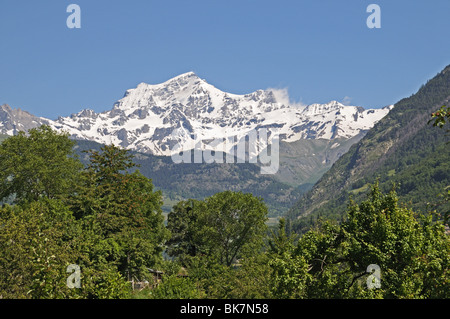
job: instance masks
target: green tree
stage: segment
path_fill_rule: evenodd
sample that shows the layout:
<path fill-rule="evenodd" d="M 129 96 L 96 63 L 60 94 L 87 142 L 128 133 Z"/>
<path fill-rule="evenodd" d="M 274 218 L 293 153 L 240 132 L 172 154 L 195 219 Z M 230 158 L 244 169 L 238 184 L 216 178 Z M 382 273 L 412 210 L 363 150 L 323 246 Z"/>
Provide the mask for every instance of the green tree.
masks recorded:
<path fill-rule="evenodd" d="M 152 182 L 137 170 L 130 172 L 135 165 L 129 152 L 113 145 L 108 145 L 101 148 L 101 152 L 91 151 L 89 164 L 81 179 L 81 184 L 77 189 L 75 195 L 70 198 L 69 203 L 76 217 L 83 220 L 89 220 L 98 230 L 101 235 L 99 244 L 102 259 L 106 262 L 116 265 L 121 274 L 129 280 L 133 278 L 141 279 L 150 276 L 147 269 L 159 264 L 162 260 L 163 243 L 169 237 L 163 223 L 161 191 L 155 191 Z"/>
<path fill-rule="evenodd" d="M 281 255 L 285 252 L 289 252 L 293 250 L 295 246 L 296 234 L 292 234 L 288 236 L 286 230 L 286 218 L 280 218 L 279 220 L 277 234 L 271 229 L 271 235 L 268 242 L 269 248 L 269 253 Z"/>
<path fill-rule="evenodd" d="M 194 200 L 181 201 L 175 205 L 169 214 L 167 227 L 171 232 L 171 238 L 168 242 L 168 254 L 175 257 L 187 268 L 190 281 L 178 279 L 170 279 L 164 286 L 164 296 L 172 296 L 167 292 L 168 286 L 173 287 L 177 282 L 183 285 L 195 283 L 196 288 L 191 290 L 207 298 L 264 298 L 270 296 L 269 281 L 270 268 L 267 263 L 269 259 L 261 252 L 266 229 L 267 209 L 262 200 L 251 195 L 238 192 L 225 191 L 209 197 L 202 201 Z M 185 297 L 191 296 L 187 291 Z M 180 295 L 174 291 L 175 296 Z"/>
<path fill-rule="evenodd" d="M 279 297 L 328 298 L 449 298 L 449 281 L 450 243 L 442 222 L 434 220 L 431 215 L 416 215 L 409 208 L 399 206 L 397 196 L 394 190 L 386 194 L 381 193 L 376 182 L 366 200 L 360 203 L 350 202 L 347 216 L 341 225 L 329 221 L 321 222 L 313 229 L 304 234 L 299 240 L 295 249 L 280 250 L 283 254 L 275 255 L 271 262 L 274 269 L 274 295 Z M 367 280 L 370 275 L 367 271 L 368 265 L 376 264 L 381 270 L 381 288 L 368 289 Z"/>
<path fill-rule="evenodd" d="M 200 206 L 199 221 L 200 230 L 197 234 L 203 241 L 203 250 L 208 255 L 214 255 L 223 264 L 229 266 L 238 258 L 248 256 L 258 251 L 262 246 L 263 237 L 267 228 L 265 223 L 267 219 L 267 208 L 260 198 L 256 198 L 251 194 L 246 194 L 239 192 L 225 191 L 214 195 L 206 199 L 204 206 Z"/>
<path fill-rule="evenodd" d="M 76 247 L 78 227 L 70 211 L 58 200 L 53 200 L 44 198 L 21 207 L 17 205 L 13 207 L 7 205 L 0 210 L 0 294 L 5 298 L 67 298 L 73 296 L 73 291 L 67 288 L 66 283 L 67 274 L 65 273 L 67 265 L 78 262 L 79 255 Z"/>
<path fill-rule="evenodd" d="M 207 198 L 203 201 L 190 201 L 182 202 L 175 206 L 168 219 L 168 227 L 172 232 L 172 238 L 168 251 L 178 257 L 201 255 L 206 255 L 229 267 L 238 258 L 254 252 L 261 248 L 263 239 L 266 229 L 267 209 L 262 200 L 251 195 L 238 192 L 225 191 Z"/>
<path fill-rule="evenodd" d="M 83 221 L 77 221 L 70 210 L 61 200 L 43 198 L 37 201 L 21 205 L 11 206 L 7 205 L 0 209 L 0 297 L 5 298 L 29 298 L 38 299 L 51 298 L 122 298 L 129 295 L 129 286 L 119 273 L 116 267 L 110 265 L 98 258 L 99 244 L 99 233 Z M 79 265 L 81 272 L 81 287 L 70 289 L 67 285 L 67 279 L 70 274 L 66 272 L 67 267 L 72 264 Z"/>
<path fill-rule="evenodd" d="M 382 290 L 384 297 L 407 298 L 431 298 L 448 297 L 449 283 L 448 272 L 450 259 L 449 240 L 441 221 L 433 222 L 431 215 L 423 215 L 419 217 L 410 209 L 398 206 L 398 199 L 394 190 L 384 196 L 380 191 L 375 183 L 368 199 L 360 204 L 352 203 L 349 208 L 348 219 L 343 225 L 343 231 L 347 244 L 344 251 L 351 270 L 356 273 L 363 273 L 369 264 L 377 264 L 382 272 Z M 433 278 L 441 278 L 440 282 L 433 280 Z"/>
<path fill-rule="evenodd" d="M 288 299 L 291 298 L 301 298 L 305 297 L 305 286 L 311 276 L 308 272 L 309 266 L 304 257 L 296 254 L 295 247 L 295 235 L 288 236 L 286 232 L 286 219 L 280 218 L 278 226 L 278 230 L 276 233 L 272 231 L 268 243 L 269 248 L 268 253 L 269 259 L 268 264 L 271 269 L 271 281 L 270 290 L 274 298 Z"/>
<path fill-rule="evenodd" d="M 440 127 L 438 128 L 443 128 L 446 123 L 450 118 L 450 106 L 446 107 L 445 105 L 440 108 L 440 109 L 436 111 L 431 114 L 432 119 L 428 123 L 433 122 L 433 126 Z M 448 129 L 447 132 L 449 131 Z"/>
<path fill-rule="evenodd" d="M 74 142 L 70 140 L 67 133 L 59 133 L 44 125 L 38 128 L 29 130 L 28 134 L 20 131 L 18 135 L 7 138 L 0 146 L 0 200 L 11 200 L 16 202 L 37 200 L 42 197 L 55 198 L 63 197 L 72 191 L 83 165 L 74 157 L 73 150 Z"/>
<path fill-rule="evenodd" d="M 166 242 L 167 248 L 167 252 L 169 256 L 177 256 L 180 263 L 186 266 L 188 258 L 197 255 L 201 250 L 201 244 L 197 235 L 199 222 L 199 213 L 201 209 L 197 208 L 205 203 L 197 200 L 190 199 L 185 201 L 181 201 L 174 205 L 171 212 L 168 214 L 167 223 L 167 229 L 170 231 L 171 235 L 170 239 Z"/>

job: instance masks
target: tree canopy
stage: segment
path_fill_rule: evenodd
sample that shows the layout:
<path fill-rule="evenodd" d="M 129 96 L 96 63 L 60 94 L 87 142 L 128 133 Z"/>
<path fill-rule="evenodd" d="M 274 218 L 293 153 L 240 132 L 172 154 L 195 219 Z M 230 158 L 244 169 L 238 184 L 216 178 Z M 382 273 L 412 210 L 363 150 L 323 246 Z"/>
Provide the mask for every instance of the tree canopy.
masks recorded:
<path fill-rule="evenodd" d="M 17 135 L 8 138 L 0 144 L 0 200 L 11 200 L 15 202 L 36 200 L 42 197 L 55 198 L 65 196 L 73 190 L 82 166 L 80 162 L 74 157 L 73 148 L 75 142 L 69 139 L 67 133 L 57 133 L 48 126 L 32 129 L 26 134 L 22 131 Z"/>
<path fill-rule="evenodd" d="M 315 226 L 303 234 L 291 233 L 287 219 L 281 218 L 276 229 L 267 226 L 267 207 L 261 198 L 238 191 L 225 191 L 200 200 L 182 200 L 174 205 L 165 225 L 161 207 L 163 203 L 162 192 L 155 190 L 151 180 L 141 174 L 128 151 L 111 144 L 89 152 L 89 160 L 85 168 L 72 154 L 73 143 L 68 136 L 44 127 L 6 139 L 0 147 L 0 155 L 7 162 L 1 163 L 1 194 L 6 201 L 0 209 L 0 298 L 283 298 L 449 298 L 450 241 L 443 216 L 438 211 L 424 212 L 417 211 L 400 202 L 395 188 L 387 192 L 382 191 L 378 182 L 373 183 L 362 201 L 350 199 L 345 216 L 339 221 L 319 219 Z M 72 289 L 68 284 L 68 266 L 76 266 L 80 271 L 81 287 Z M 155 285 L 139 292 L 132 291 L 130 282 L 134 280 L 149 280 Z M 160 281 L 155 280 L 151 272 L 156 269 L 164 275 Z"/>
<path fill-rule="evenodd" d="M 251 195 L 238 192 L 225 191 L 207 198 L 203 201 L 188 201 L 177 204 L 169 215 L 168 220 L 168 228 L 173 233 L 172 238 L 168 243 L 170 253 L 182 258 L 202 254 L 213 256 L 223 264 L 229 266 L 238 258 L 250 250 L 261 245 L 263 236 L 266 230 L 267 208 L 262 200 Z"/>
<path fill-rule="evenodd" d="M 136 170 L 129 172 L 135 166 L 127 151 L 112 145 L 104 146 L 100 152 L 91 151 L 89 164 L 85 167 L 73 156 L 72 150 L 74 143 L 67 134 L 55 132 L 46 125 L 29 131 L 28 135 L 22 132 L 5 140 L 0 146 L 1 168 L 1 194 L 4 199 L 9 198 L 12 205 L 4 204 L 0 211 L 0 296 L 6 298 L 123 298 L 131 295 L 129 280 L 150 278 L 148 269 L 161 264 L 164 241 L 169 237 L 164 225 L 161 209 L 162 202 L 161 193 L 154 190 L 151 181 Z M 67 284 L 68 265 L 77 265 L 81 271 L 81 289 L 70 289 Z"/>

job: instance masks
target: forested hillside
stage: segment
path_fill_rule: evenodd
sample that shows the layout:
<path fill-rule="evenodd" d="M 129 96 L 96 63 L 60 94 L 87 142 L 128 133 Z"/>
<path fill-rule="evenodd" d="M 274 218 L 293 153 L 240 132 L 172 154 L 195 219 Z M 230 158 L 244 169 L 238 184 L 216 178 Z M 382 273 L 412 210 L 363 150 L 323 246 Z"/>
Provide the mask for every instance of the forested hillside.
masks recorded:
<path fill-rule="evenodd" d="M 438 204 L 442 201 L 439 196 L 450 183 L 450 157 L 449 136 L 430 124 L 431 114 L 443 105 L 448 105 L 450 97 L 450 65 L 435 77 L 422 86 L 417 93 L 396 103 L 393 109 L 368 132 L 365 137 L 351 147 L 314 186 L 311 190 L 302 197 L 288 212 L 288 216 L 292 221 L 294 229 L 298 231 L 305 230 L 319 217 L 341 220 L 345 212 L 350 196 L 358 202 L 367 191 L 370 185 L 378 179 L 380 187 L 384 192 L 395 186 L 400 201 L 419 211 L 436 209 L 442 211 L 448 210 L 448 202 L 444 208 Z"/>

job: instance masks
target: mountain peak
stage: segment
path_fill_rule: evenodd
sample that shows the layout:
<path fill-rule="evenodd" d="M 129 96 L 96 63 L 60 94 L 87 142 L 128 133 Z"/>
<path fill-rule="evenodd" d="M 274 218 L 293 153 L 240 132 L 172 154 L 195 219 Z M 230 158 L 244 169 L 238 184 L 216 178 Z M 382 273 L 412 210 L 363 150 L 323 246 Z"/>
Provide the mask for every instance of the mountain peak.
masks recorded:
<path fill-rule="evenodd" d="M 163 82 L 156 84 L 150 84 L 145 82 L 141 82 L 135 87 L 137 88 L 129 89 L 127 90 L 125 95 L 125 97 L 128 92 L 138 89 L 145 89 L 153 87 L 157 87 L 166 86 L 172 83 L 191 79 L 201 79 L 192 71 L 175 76 Z"/>
<path fill-rule="evenodd" d="M 12 108 L 7 104 L 2 104 L 4 105 L 0 105 L 0 109 L 2 109 L 2 110 L 11 112 L 12 110 Z"/>
<path fill-rule="evenodd" d="M 350 138 L 370 129 L 377 121 L 390 111 L 386 109 L 363 112 L 354 106 L 344 106 L 335 100 L 325 104 L 313 104 L 301 109 L 290 103 L 287 91 L 281 90 L 259 90 L 242 95 L 223 92 L 199 77 L 192 70 L 158 84 L 139 83 L 135 88 L 127 90 L 122 98 L 116 102 L 111 110 L 99 113 L 86 109 L 67 117 L 61 117 L 50 123 L 54 128 L 67 130 L 74 138 L 90 140 L 106 144 L 111 143 L 142 152 L 170 156 L 174 150 L 173 146 L 177 144 L 183 148 L 191 145 L 192 137 L 196 135 L 206 139 L 236 137 L 236 143 L 250 132 L 264 128 L 268 129 L 279 135 L 283 141 L 292 142 L 302 139 L 321 139 Z M 9 107 L 3 106 L 4 118 L 27 118 L 19 111 L 5 112 Z M 43 119 L 28 118 L 29 124 L 39 124 Z M 11 126 L 1 130 L 14 134 Z"/>
<path fill-rule="evenodd" d="M 48 124 L 48 121 L 46 119 L 37 117 L 19 108 L 13 108 L 7 104 L 0 105 L 0 134 L 14 135 L 21 131 L 27 131 L 43 124 Z"/>
<path fill-rule="evenodd" d="M 179 75 L 174 77 L 173 79 L 179 78 L 194 77 L 198 77 L 196 73 L 192 71 L 188 71 L 190 72 L 183 73 Z"/>
<path fill-rule="evenodd" d="M 201 80 L 197 75 L 197 74 L 192 71 L 190 71 L 176 76 L 160 84 L 161 85 L 163 85 L 175 82 L 181 82 L 194 81 Z"/>
<path fill-rule="evenodd" d="M 370 113 L 363 113 L 357 106 L 345 106 L 335 100 L 325 104 L 313 104 L 301 109 L 290 103 L 287 92 L 278 90 L 259 90 L 243 95 L 234 94 L 221 91 L 197 76 L 194 72 L 190 71 L 179 75 L 159 84 L 140 83 L 136 88 L 127 90 L 123 98 L 116 102 L 112 110 L 98 114 L 86 110 L 76 114 L 70 119 L 62 118 L 58 119 L 58 126 L 70 126 L 69 132 L 76 138 L 93 140 L 102 143 L 113 143 L 132 149 L 157 155 L 171 155 L 175 144 L 188 147 L 191 142 L 191 136 L 200 136 L 204 139 L 223 138 L 234 135 L 241 140 L 248 132 L 264 128 L 275 131 L 287 142 L 293 142 L 302 139 L 333 139 L 338 137 L 350 138 L 370 129 L 374 123 L 387 114 L 388 110 L 375 110 Z"/>

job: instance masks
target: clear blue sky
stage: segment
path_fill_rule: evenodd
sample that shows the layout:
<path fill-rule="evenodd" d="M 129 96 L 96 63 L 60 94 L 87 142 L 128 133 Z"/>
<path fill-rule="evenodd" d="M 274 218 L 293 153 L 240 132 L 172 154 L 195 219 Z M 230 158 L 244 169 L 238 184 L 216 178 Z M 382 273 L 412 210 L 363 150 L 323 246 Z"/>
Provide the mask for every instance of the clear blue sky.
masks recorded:
<path fill-rule="evenodd" d="M 16 108 L 20 107 L 36 115 L 52 118 L 77 112 L 84 108 L 91 108 L 98 112 L 111 109 L 113 103 L 122 97 L 124 92 L 142 82 L 153 84 L 162 82 L 181 73 L 193 71 L 221 90 L 241 94 L 268 88 L 287 88 L 292 100 L 306 104 L 327 102 L 331 100 L 345 101 L 368 108 L 376 108 L 391 104 L 416 92 L 419 87 L 450 63 L 450 0 L 385 0 L 291 0 L 220 0 L 130 0 L 126 1 L 86 0 L 39 0 L 0 0 L 0 104 L 7 103 Z M 71 2 L 81 6 L 81 29 L 70 29 L 66 27 L 67 7 Z M 366 7 L 373 2 L 381 6 L 381 29 L 368 29 Z"/>

